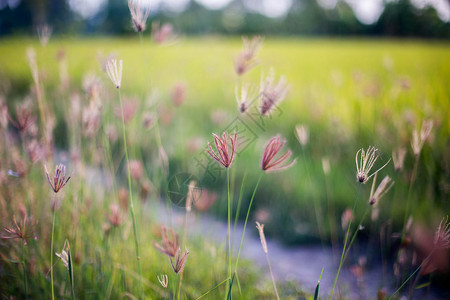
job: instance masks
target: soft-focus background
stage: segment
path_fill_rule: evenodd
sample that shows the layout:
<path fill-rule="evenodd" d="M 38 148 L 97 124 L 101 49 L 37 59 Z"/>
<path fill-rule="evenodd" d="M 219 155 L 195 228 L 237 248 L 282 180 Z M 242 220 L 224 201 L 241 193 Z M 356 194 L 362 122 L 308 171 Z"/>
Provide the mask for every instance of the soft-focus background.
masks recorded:
<path fill-rule="evenodd" d="M 139 297 L 131 220 L 128 211 L 128 189 L 118 94 L 103 68 L 109 57 L 124 60 L 121 96 L 124 104 L 129 152 L 133 165 L 133 191 L 136 204 L 145 295 L 150 298 L 175 298 L 180 276 L 173 274 L 169 262 L 152 244 L 161 240 L 161 226 L 171 226 L 182 238 L 182 244 L 190 249 L 182 281 L 181 298 L 194 299 L 226 279 L 227 250 L 226 237 L 227 202 L 226 173 L 208 157 L 204 150 L 213 133 L 238 131 L 243 140 L 231 170 L 233 237 L 233 260 L 237 254 L 245 217 L 260 171 L 261 155 L 268 140 L 276 134 L 283 136 L 298 162 L 286 171 L 263 175 L 250 212 L 237 286 L 233 286 L 233 296 L 242 299 L 271 298 L 275 296 L 264 254 L 257 238 L 256 221 L 264 224 L 272 263 L 281 298 L 311 298 L 323 266 L 321 297 L 329 296 L 339 263 L 350 213 L 356 197 L 351 235 L 357 232 L 333 297 L 347 299 L 382 299 L 391 295 L 416 269 L 420 268 L 400 292 L 414 298 L 444 299 L 449 296 L 449 252 L 431 256 L 436 228 L 449 211 L 450 24 L 450 3 L 445 0 L 241 0 L 173 0 L 141 1 L 142 8 L 150 7 L 146 30 L 139 36 L 133 29 L 127 2 L 115 0 L 20 1 L 0 0 L 0 100 L 2 128 L 0 166 L 1 226 L 8 228 L 25 216 L 33 220 L 33 238 L 23 248 L 20 239 L 0 239 L 0 282 L 2 297 L 35 298 L 42 294 L 50 296 L 49 270 L 53 196 L 46 180 L 44 165 L 50 170 L 61 161 L 72 175 L 56 211 L 55 251 L 59 253 L 67 239 L 74 257 L 73 278 L 77 298 Z M 271 116 L 260 117 L 257 97 L 248 113 L 239 113 L 234 89 L 248 83 L 258 89 L 262 79 L 271 73 L 285 77 L 290 90 Z M 379 149 L 379 157 L 372 172 L 391 160 L 379 174 L 363 186 L 356 182 L 355 154 L 371 145 Z M 241 76 L 235 73 L 235 62 L 243 47 L 241 36 L 264 36 L 256 66 Z M 54 267 L 56 292 L 62 297 L 71 297 L 66 268 L 60 263 Z M 396 182 L 375 207 L 368 204 L 371 192 L 386 175 Z M 199 195 L 192 212 L 186 213 L 184 202 L 190 181 L 195 179 Z M 29 131 L 18 130 L 13 123 L 21 114 L 17 107 L 25 107 L 33 117 Z M 412 150 L 414 131 L 420 135 L 425 123 L 433 125 L 418 154 Z M 165 291 L 155 276 L 166 272 L 172 285 Z M 300 144 L 295 129 L 302 124 L 308 133 L 305 145 Z M 120 224 L 111 221 L 112 203 L 121 206 Z M 392 155 L 405 150 L 405 163 L 393 165 Z M 225 297 L 225 284 L 206 297 Z"/>

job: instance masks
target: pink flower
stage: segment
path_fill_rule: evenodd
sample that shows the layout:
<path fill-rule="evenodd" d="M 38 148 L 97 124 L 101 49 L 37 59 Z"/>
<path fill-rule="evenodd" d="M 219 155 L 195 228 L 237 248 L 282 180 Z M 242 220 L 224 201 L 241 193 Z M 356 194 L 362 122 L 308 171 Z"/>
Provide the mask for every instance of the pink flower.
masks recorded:
<path fill-rule="evenodd" d="M 234 133 L 234 136 L 229 136 L 224 132 L 221 139 L 217 134 L 213 134 L 218 154 L 213 150 L 210 143 L 208 143 L 209 149 L 206 149 L 206 152 L 214 159 L 221 164 L 226 168 L 229 168 L 231 165 L 235 156 L 236 149 L 237 133 Z M 230 139 L 231 145 L 231 155 L 228 148 L 227 137 Z"/>
<path fill-rule="evenodd" d="M 292 166 L 296 162 L 296 158 L 291 162 L 287 164 L 283 165 L 292 155 L 292 151 L 289 150 L 280 156 L 276 160 L 275 157 L 280 151 L 282 147 L 286 144 L 286 140 L 281 140 L 281 136 L 276 136 L 271 138 L 265 148 L 261 164 L 261 169 L 267 172 L 281 170 L 286 169 Z"/>

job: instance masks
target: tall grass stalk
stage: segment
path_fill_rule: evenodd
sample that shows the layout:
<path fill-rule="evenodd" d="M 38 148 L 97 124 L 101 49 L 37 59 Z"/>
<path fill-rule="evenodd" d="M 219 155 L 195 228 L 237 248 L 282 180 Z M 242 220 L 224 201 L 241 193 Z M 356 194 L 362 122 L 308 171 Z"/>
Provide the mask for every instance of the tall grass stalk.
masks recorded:
<path fill-rule="evenodd" d="M 403 287 L 421 268 L 426 261 L 431 257 L 434 251 L 432 251 L 422 262 L 416 269 L 401 285 L 389 298 L 386 299 L 388 300 L 392 299 Z"/>
<path fill-rule="evenodd" d="M 235 274 L 237 271 L 238 265 L 241 251 L 245 234 L 245 232 L 249 216 L 252 204 L 257 190 L 264 173 L 261 173 L 260 177 L 259 177 L 256 185 L 251 198 L 247 212 L 242 234 L 237 256 L 234 270 Z"/>
<path fill-rule="evenodd" d="M 51 284 L 52 300 L 56 299 L 55 298 L 54 295 L 54 289 L 53 270 L 53 254 L 54 236 L 55 219 L 55 215 L 57 198 L 55 195 L 55 201 L 53 209 L 52 207 L 53 212 L 52 221 L 52 225 L 51 244 L 51 252 L 50 263 L 51 269 L 50 267 L 51 279 Z"/>
<path fill-rule="evenodd" d="M 317 202 L 318 198 L 314 196 L 313 197 L 313 201 L 315 215 L 321 241 L 322 245 L 322 247 L 326 247 L 324 245 L 324 239 L 323 229 L 321 224 L 323 224 L 323 220 L 320 216 L 321 214 L 320 207 Z M 305 153 L 305 150 L 303 146 L 302 148 L 302 154 L 304 163 L 306 170 L 308 181 L 308 185 L 312 187 L 312 182 L 310 173 Z"/>
<path fill-rule="evenodd" d="M 415 156 L 415 160 L 413 169 L 412 173 L 408 190 L 407 201 L 404 216 L 403 225 L 404 229 L 405 229 L 406 226 L 409 213 L 410 207 L 412 187 L 414 183 L 416 178 L 420 154 Z M 402 242 L 404 238 L 406 233 L 406 231 L 407 230 L 403 230 L 402 233 Z"/>
<path fill-rule="evenodd" d="M 230 172 L 228 167 L 227 169 L 227 193 L 228 213 L 228 263 L 228 278 L 231 278 L 231 207 L 230 186 Z M 229 282 L 229 289 L 227 289 L 231 295 L 231 282 Z"/>
<path fill-rule="evenodd" d="M 21 261 L 23 269 L 23 273 L 24 273 L 23 277 L 25 293 L 26 299 L 28 299 L 28 293 L 27 278 L 25 262 L 25 255 L 24 251 L 25 251 L 24 247 L 25 245 L 25 241 L 22 242 L 21 252 L 22 256 Z"/>
<path fill-rule="evenodd" d="M 275 280 L 273 272 L 271 266 L 270 261 L 268 255 L 268 253 L 265 253 L 267 264 L 268 262 L 268 265 L 271 277 L 274 289 L 276 296 L 276 297 L 278 300 L 280 299 L 279 294 L 277 289 Z"/>
<path fill-rule="evenodd" d="M 194 300 L 198 300 L 206 296 L 213 291 L 223 284 L 230 281 L 230 278 L 227 278 L 221 282 L 214 287 L 209 290 Z"/>
<path fill-rule="evenodd" d="M 347 242 L 349 237 L 350 229 L 352 222 L 354 214 L 356 208 L 357 200 L 359 196 L 361 188 L 361 184 L 358 185 L 358 190 L 356 196 L 354 200 L 353 207 L 351 213 L 351 215 L 344 240 L 344 247 L 342 252 L 340 261 L 337 273 L 334 280 L 332 289 L 331 294 L 329 298 L 331 300 L 334 294 L 334 291 L 337 283 L 341 268 L 342 268 L 345 259 L 345 255 L 347 247 Z"/>
<path fill-rule="evenodd" d="M 128 152 L 127 148 L 126 131 L 124 117 L 123 106 L 121 97 L 120 88 L 118 91 L 121 110 L 122 120 L 122 127 L 124 146 L 125 155 L 127 167 L 127 171 L 128 185 L 130 201 L 130 213 L 132 218 L 134 238 L 135 240 L 135 249 L 137 261 L 139 276 L 139 282 L 141 297 L 141 299 L 144 299 L 144 293 L 142 283 L 142 275 L 140 259 L 139 245 L 139 241 L 137 233 L 136 221 L 134 209 L 133 196 L 132 191 L 131 176 L 130 172 Z"/>
<path fill-rule="evenodd" d="M 356 229 L 349 244 L 348 245 L 347 249 L 344 255 L 344 262 L 347 257 L 349 253 L 350 249 L 352 245 L 355 240 L 360 228 L 366 217 L 369 210 L 369 208 L 368 207 L 362 217 L 360 222 L 356 228 Z"/>
<path fill-rule="evenodd" d="M 236 210 L 236 214 L 234 223 L 233 228 L 233 232 L 232 236 L 234 237 L 237 224 L 240 212 L 241 203 L 243 195 L 247 172 L 245 172 L 243 177 L 242 179 L 240 191 L 237 205 Z"/>

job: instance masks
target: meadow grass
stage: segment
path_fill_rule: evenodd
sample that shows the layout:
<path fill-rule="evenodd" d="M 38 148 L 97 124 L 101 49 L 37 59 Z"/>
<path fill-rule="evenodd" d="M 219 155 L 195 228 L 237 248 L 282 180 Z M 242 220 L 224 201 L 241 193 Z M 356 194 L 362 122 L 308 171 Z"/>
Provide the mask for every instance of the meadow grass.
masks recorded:
<path fill-rule="evenodd" d="M 241 78 L 234 74 L 233 61 L 241 47 L 240 39 L 219 37 L 181 38 L 171 46 L 157 46 L 144 36 L 143 47 L 147 64 L 143 63 L 141 44 L 138 38 L 53 38 L 47 47 L 41 47 L 35 39 L 19 37 L 0 39 L 0 92 L 5 98 L 9 110 L 15 118 L 14 106 L 30 94 L 32 79 L 25 53 L 29 45 L 35 48 L 46 106 L 55 116 L 54 142 L 56 151 L 53 160 L 65 160 L 75 173 L 64 192 L 56 218 L 54 251 L 59 252 L 65 239 L 69 240 L 74 263 L 73 268 L 75 295 L 79 298 L 98 298 L 139 297 L 139 274 L 133 254 L 132 223 L 127 217 L 118 228 L 107 223 L 111 203 L 121 204 L 118 190 L 127 186 L 127 167 L 120 138 L 111 139 L 107 130 L 109 125 L 120 133 L 122 123 L 115 110 L 119 105 L 114 88 L 98 62 L 98 52 L 105 56 L 114 51 L 124 62 L 121 92 L 125 102 L 132 102 L 135 108 L 134 117 L 125 125 L 130 159 L 143 163 L 143 177 L 151 180 L 153 189 L 143 201 L 136 201 L 136 235 L 139 239 L 143 292 L 149 298 L 176 296 L 175 282 L 183 281 L 182 297 L 196 298 L 223 282 L 232 265 L 225 242 L 219 248 L 202 239 L 188 239 L 186 246 L 190 251 L 183 277 L 172 273 L 166 256 L 154 250 L 153 243 L 160 240 L 160 223 L 154 221 L 156 202 L 167 202 L 169 212 L 171 204 L 167 197 L 167 181 L 181 171 L 194 174 L 203 188 L 217 192 L 220 196 L 210 211 L 229 221 L 239 212 L 238 218 L 246 221 L 249 202 L 255 199 L 251 215 L 254 220 L 265 214 L 265 233 L 269 238 L 274 236 L 286 243 L 331 243 L 332 232 L 343 238 L 347 229 L 341 226 L 341 214 L 352 205 L 357 187 L 354 157 L 358 149 L 374 144 L 380 151 L 380 164 L 387 163 L 394 149 L 401 146 L 408 149 L 404 172 L 395 172 L 391 162 L 380 174 L 391 174 L 396 183 L 393 189 L 379 204 L 379 217 L 371 219 L 370 231 L 361 232 L 370 241 L 388 222 L 392 231 L 403 231 L 406 203 L 416 223 L 431 223 L 449 212 L 447 187 L 450 77 L 450 47 L 448 43 L 436 41 L 266 38 L 258 57 L 260 65 Z M 2 219 L 5 227 L 20 209 L 20 204 L 29 201 L 28 211 L 40 222 L 36 224 L 37 240 L 31 240 L 23 251 L 20 245 L 1 244 L 1 255 L 12 262 L 5 264 L 4 289 L 7 294 L 25 296 L 22 279 L 27 271 L 25 285 L 30 295 L 50 295 L 48 250 L 52 236 L 51 229 L 50 191 L 40 164 L 36 164 L 23 179 L 10 176 L 2 186 Z M 277 75 L 285 74 L 290 92 L 272 116 L 262 119 L 251 113 L 240 116 L 234 96 L 235 84 L 244 81 L 259 84 L 261 73 L 266 75 L 273 66 Z M 247 125 L 255 139 L 245 150 L 238 153 L 231 172 L 215 171 L 216 178 L 208 177 L 196 163 L 213 132 L 220 133 L 236 120 Z M 299 160 L 293 167 L 279 174 L 265 175 L 257 191 L 240 190 L 242 178 L 246 175 L 246 186 L 255 186 L 260 177 L 259 165 L 264 145 L 274 134 L 282 134 Z M 92 137 L 83 135 L 85 128 L 74 119 L 73 96 L 80 95 L 82 107 L 87 107 L 90 100 L 86 88 L 86 75 L 90 73 L 100 78 L 101 125 Z M 434 121 L 433 133 L 420 153 L 413 193 L 407 192 L 415 159 L 410 148 L 411 135 L 427 118 Z M 232 291 L 244 299 L 271 294 L 255 290 L 254 283 L 261 280 L 244 259 L 239 267 L 239 294 L 234 286 Z M 61 264 L 54 266 L 55 294 L 66 297 L 71 295 L 67 272 Z M 26 152 L 18 146 L 9 148 L 5 133 L 2 137 L 1 165 L 14 170 L 14 154 Z M 370 188 L 364 185 L 356 198 L 355 225 L 359 222 L 368 205 Z M 70 83 L 66 89 L 61 89 L 57 58 L 59 50 L 65 51 Z M 186 85 L 186 100 L 179 108 L 172 104 L 170 94 L 177 81 Z M 294 136 L 297 124 L 305 124 L 310 131 L 308 144 L 302 148 Z M 146 112 L 159 115 L 158 125 L 146 129 L 141 122 Z M 168 174 L 164 173 L 160 150 L 161 144 L 168 156 Z M 169 274 L 169 288 L 165 289 L 159 284 L 156 275 Z M 133 179 L 130 185 L 136 196 L 142 187 L 142 180 Z M 169 217 L 163 224 L 182 232 L 178 223 Z M 323 171 L 322 158 L 330 159 L 330 173 Z M 226 295 L 225 285 L 220 285 L 211 295 Z M 27 262 L 22 270 L 13 263 L 23 256 Z M 319 228 L 316 217 L 326 212 L 330 215 L 321 219 Z M 241 208 L 230 202 L 242 198 Z M 22 140 L 16 137 L 11 140 L 18 145 Z M 231 181 L 224 189 L 227 173 Z"/>

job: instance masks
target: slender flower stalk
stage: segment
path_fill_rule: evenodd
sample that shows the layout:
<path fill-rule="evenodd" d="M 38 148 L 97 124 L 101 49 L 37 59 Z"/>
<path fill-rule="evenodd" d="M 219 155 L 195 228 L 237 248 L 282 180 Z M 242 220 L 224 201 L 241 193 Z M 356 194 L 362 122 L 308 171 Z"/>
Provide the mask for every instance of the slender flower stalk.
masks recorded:
<path fill-rule="evenodd" d="M 121 111 L 122 126 L 122 130 L 124 147 L 127 169 L 128 186 L 130 202 L 130 213 L 132 218 L 134 238 L 135 240 L 135 250 L 138 268 L 139 276 L 139 282 L 141 294 L 141 298 L 144 299 L 144 293 L 142 283 L 142 275 L 140 259 L 139 242 L 137 231 L 136 219 L 135 215 L 131 179 L 130 164 L 129 160 L 127 143 L 126 134 L 126 130 L 124 112 L 122 99 L 120 91 L 122 76 L 122 60 L 119 61 L 119 66 L 116 59 L 111 59 L 107 62 L 106 71 L 111 80 L 118 90 L 118 93 Z"/>
<path fill-rule="evenodd" d="M 52 220 L 52 225 L 51 246 L 51 266 L 53 266 L 53 252 L 54 236 L 55 214 L 58 201 L 58 194 L 61 189 L 67 184 L 71 177 L 70 175 L 66 180 L 66 168 L 62 163 L 56 166 L 54 175 L 50 177 L 49 171 L 48 173 L 46 166 L 45 168 L 48 181 L 55 195 L 55 199 L 52 208 L 53 213 Z M 51 268 L 51 279 L 52 299 L 54 299 L 54 289 L 53 272 L 53 268 Z"/>
<path fill-rule="evenodd" d="M 354 200 L 353 206 L 349 220 L 346 233 L 344 237 L 344 246 L 342 252 L 340 261 L 337 273 L 336 274 L 333 284 L 332 290 L 329 298 L 330 300 L 332 299 L 334 294 L 334 290 L 336 286 L 340 272 L 341 269 L 346 256 L 347 243 L 349 238 L 350 230 L 351 225 L 353 220 L 353 214 L 355 210 L 357 202 L 358 197 L 361 189 L 361 185 L 358 185 L 358 191 Z"/>
<path fill-rule="evenodd" d="M 425 142 L 428 138 L 430 134 L 433 127 L 433 120 L 428 120 L 423 122 L 420 133 L 416 130 L 414 130 L 412 138 L 411 145 L 415 158 L 413 169 L 410 180 L 406 202 L 406 206 L 404 216 L 404 220 L 403 224 L 406 226 L 408 217 L 410 213 L 411 198 L 412 188 L 414 184 L 416 179 L 419 162 L 420 156 L 423 146 Z M 405 237 L 405 229 L 402 232 L 402 242 Z"/>
<path fill-rule="evenodd" d="M 168 286 L 169 281 L 168 278 L 167 274 L 161 274 L 163 275 L 158 275 L 157 278 L 162 287 L 166 290 Z M 168 293 L 164 292 L 164 299 L 167 299 L 167 294 Z"/>
<path fill-rule="evenodd" d="M 285 140 L 281 141 L 281 136 L 274 136 L 268 143 L 265 148 L 262 159 L 261 166 L 262 172 L 256 184 L 250 201 L 245 220 L 242 234 L 239 248 L 234 269 L 235 274 L 237 271 L 238 265 L 246 228 L 252 205 L 257 190 L 263 175 L 271 171 L 287 169 L 295 163 L 295 159 L 287 165 L 282 166 L 290 157 L 293 153 L 289 150 L 284 154 L 274 161 L 274 157 L 278 154 L 286 142 Z"/>
<path fill-rule="evenodd" d="M 256 222 L 256 226 L 258 230 L 262 246 L 263 250 L 265 254 L 266 258 L 269 268 L 272 281 L 276 296 L 278 300 L 280 299 L 279 296 L 275 281 L 270 262 L 268 255 L 268 249 L 266 241 L 265 236 L 263 229 L 264 228 L 264 224 L 260 224 L 259 222 Z"/>
<path fill-rule="evenodd" d="M 262 178 L 264 174 L 264 172 L 262 172 L 256 184 L 250 201 L 245 220 L 242 234 L 239 248 L 238 253 L 236 260 L 234 271 L 235 272 L 237 272 L 238 265 L 241 251 L 245 234 L 245 232 L 249 216 L 254 198 L 259 185 Z"/>
<path fill-rule="evenodd" d="M 208 145 L 209 149 L 206 149 L 206 152 L 215 160 L 220 164 L 227 169 L 227 187 L 228 227 L 228 277 L 231 278 L 231 208 L 230 181 L 230 174 L 229 169 L 231 166 L 235 156 L 237 144 L 237 132 L 232 136 L 228 136 L 225 132 L 222 134 L 222 138 L 215 134 L 213 134 L 217 151 L 217 153 L 213 150 L 211 145 L 209 142 Z M 231 146 L 229 148 L 228 142 L 229 138 Z M 230 287 L 232 283 L 228 282 L 228 287 Z M 229 289 L 227 287 L 227 292 Z"/>

